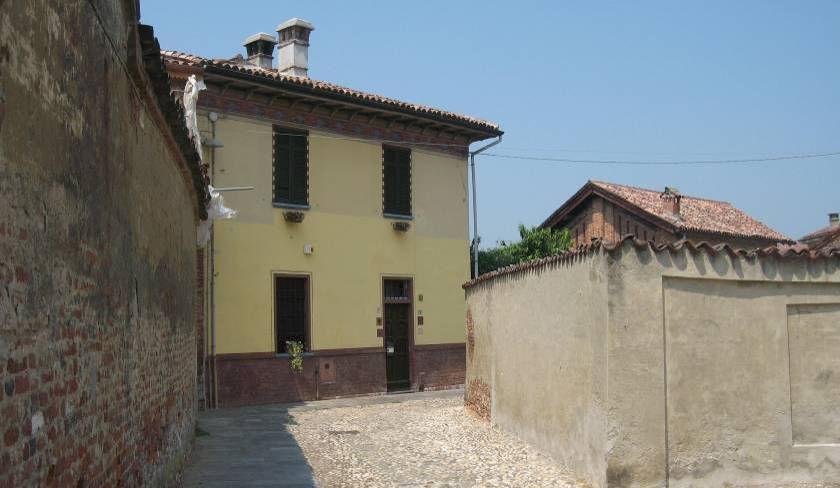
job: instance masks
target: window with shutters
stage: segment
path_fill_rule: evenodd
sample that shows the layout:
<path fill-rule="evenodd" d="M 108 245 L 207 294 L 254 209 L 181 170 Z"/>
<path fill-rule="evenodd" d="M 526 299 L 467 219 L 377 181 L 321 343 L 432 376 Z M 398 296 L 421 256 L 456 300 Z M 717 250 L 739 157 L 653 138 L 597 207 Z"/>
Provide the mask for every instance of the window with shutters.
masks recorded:
<path fill-rule="evenodd" d="M 411 149 L 388 146 L 383 146 L 383 214 L 394 216 L 411 216 Z"/>
<path fill-rule="evenodd" d="M 273 126 L 273 202 L 278 205 L 308 206 L 308 135 L 307 131 L 294 130 L 279 126 Z"/>
<path fill-rule="evenodd" d="M 281 353 L 287 353 L 287 341 L 298 341 L 304 344 L 305 351 L 309 349 L 309 286 L 308 277 L 302 276 L 275 275 L 274 281 L 275 303 L 275 324 L 276 352 Z"/>

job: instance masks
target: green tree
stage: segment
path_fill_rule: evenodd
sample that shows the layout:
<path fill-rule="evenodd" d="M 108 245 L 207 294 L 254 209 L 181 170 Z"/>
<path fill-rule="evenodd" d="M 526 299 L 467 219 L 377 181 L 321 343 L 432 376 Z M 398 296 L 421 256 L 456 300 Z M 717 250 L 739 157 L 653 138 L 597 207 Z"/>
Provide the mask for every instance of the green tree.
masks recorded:
<path fill-rule="evenodd" d="M 559 254 L 569 249 L 572 241 L 570 233 L 567 229 L 558 230 L 548 228 L 534 227 L 528 228 L 520 223 L 519 228 L 520 240 L 515 242 L 500 241 L 498 247 L 482 250 L 478 254 L 478 261 L 479 275 L 507 266 Z"/>

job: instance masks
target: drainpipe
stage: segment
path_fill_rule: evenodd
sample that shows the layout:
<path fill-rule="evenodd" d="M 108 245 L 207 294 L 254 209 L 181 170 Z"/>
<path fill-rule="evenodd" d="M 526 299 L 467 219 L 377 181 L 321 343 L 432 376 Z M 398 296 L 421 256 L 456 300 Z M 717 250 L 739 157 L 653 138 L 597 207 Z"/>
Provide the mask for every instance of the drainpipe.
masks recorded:
<path fill-rule="evenodd" d="M 210 295 L 209 299 L 210 303 L 210 321 L 209 328 L 211 343 L 212 378 L 212 408 L 218 408 L 218 392 L 217 369 L 215 334 L 215 280 L 214 229 L 215 225 L 211 225 L 210 229 L 209 256 Z M 218 113 L 211 111 L 208 115 L 211 127 L 211 139 L 216 142 L 216 123 L 219 117 Z M 211 152 L 210 156 L 211 180 L 211 184 L 215 184 L 215 157 L 216 145 L 212 144 L 210 147 Z"/>
<path fill-rule="evenodd" d="M 502 141 L 502 136 L 499 134 L 498 139 L 474 151 L 470 151 L 470 164 L 471 170 L 473 214 L 473 239 L 472 243 L 473 261 L 473 278 L 478 278 L 478 241 L 477 212 L 476 181 L 475 174 L 475 156 L 480 153 L 498 144 Z"/>

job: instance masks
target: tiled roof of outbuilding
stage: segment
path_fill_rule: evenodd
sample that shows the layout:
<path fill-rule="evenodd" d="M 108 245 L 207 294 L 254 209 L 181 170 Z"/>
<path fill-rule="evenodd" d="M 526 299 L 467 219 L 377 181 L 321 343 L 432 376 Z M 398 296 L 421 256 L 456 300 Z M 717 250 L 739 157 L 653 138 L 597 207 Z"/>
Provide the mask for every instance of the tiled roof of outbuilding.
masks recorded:
<path fill-rule="evenodd" d="M 202 68 L 211 67 L 249 75 L 261 79 L 280 82 L 329 96 L 339 96 L 363 104 L 372 104 L 385 108 L 394 109 L 405 113 L 436 118 L 445 121 L 464 125 L 496 135 L 502 134 L 500 127 L 495 123 L 465 115 L 417 104 L 402 101 L 392 98 L 368 93 L 327 82 L 308 78 L 282 74 L 275 70 L 249 65 L 241 64 L 232 60 L 218 59 L 211 59 L 183 52 L 163 50 L 162 54 L 167 63 L 184 66 Z"/>
<path fill-rule="evenodd" d="M 727 202 L 700 198 L 682 195 L 679 219 L 663 209 L 660 196 L 662 192 L 653 190 L 592 180 L 591 183 L 629 202 L 643 210 L 688 231 L 705 232 L 735 236 L 756 237 L 793 242 L 790 238 L 778 232 Z"/>
<path fill-rule="evenodd" d="M 840 226 L 834 225 L 835 226 L 830 225 L 828 226 L 802 237 L 799 241 L 807 245 L 814 250 L 821 250 L 840 249 Z"/>
<path fill-rule="evenodd" d="M 795 241 L 764 224 L 727 202 L 681 195 L 679 216 L 674 215 L 662 205 L 662 192 L 654 190 L 619 184 L 591 180 L 543 222 L 542 226 L 554 226 L 573 213 L 575 208 L 593 193 L 614 201 L 625 202 L 634 211 L 648 216 L 676 231 L 713 234 L 724 237 L 760 239 L 793 244 Z"/>

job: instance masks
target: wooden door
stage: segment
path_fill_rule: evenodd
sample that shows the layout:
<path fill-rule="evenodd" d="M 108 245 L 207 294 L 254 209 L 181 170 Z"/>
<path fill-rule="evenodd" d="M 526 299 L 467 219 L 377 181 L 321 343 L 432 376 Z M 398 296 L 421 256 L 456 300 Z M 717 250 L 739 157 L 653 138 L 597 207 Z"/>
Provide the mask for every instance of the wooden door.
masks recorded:
<path fill-rule="evenodd" d="M 410 304 L 385 304 L 384 306 L 384 326 L 386 361 L 386 378 L 388 391 L 410 389 Z"/>

